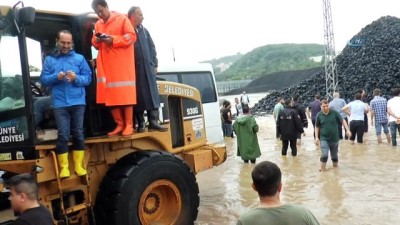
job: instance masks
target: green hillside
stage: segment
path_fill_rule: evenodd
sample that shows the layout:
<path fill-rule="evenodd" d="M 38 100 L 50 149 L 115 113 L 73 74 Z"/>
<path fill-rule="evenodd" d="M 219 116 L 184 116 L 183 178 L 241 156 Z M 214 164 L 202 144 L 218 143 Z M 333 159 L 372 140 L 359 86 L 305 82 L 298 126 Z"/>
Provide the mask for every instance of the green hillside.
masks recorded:
<path fill-rule="evenodd" d="M 268 45 L 257 48 L 244 55 L 237 54 L 236 56 L 226 57 L 209 61 L 214 67 L 217 81 L 230 80 L 255 79 L 264 75 L 284 71 L 288 71 L 301 70 L 323 66 L 323 62 L 317 62 L 310 57 L 324 56 L 324 46 L 317 44 L 275 44 L 273 45 Z M 229 67 L 221 72 L 220 64 L 229 65 Z"/>

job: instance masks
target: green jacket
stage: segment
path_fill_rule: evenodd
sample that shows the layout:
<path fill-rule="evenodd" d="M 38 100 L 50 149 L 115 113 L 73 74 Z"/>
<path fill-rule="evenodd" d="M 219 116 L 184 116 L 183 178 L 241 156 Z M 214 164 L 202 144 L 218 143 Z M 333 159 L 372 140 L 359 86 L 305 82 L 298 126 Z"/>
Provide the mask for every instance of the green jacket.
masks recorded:
<path fill-rule="evenodd" d="M 237 137 L 237 144 L 238 148 L 237 155 L 240 156 L 244 160 L 253 160 L 259 157 L 261 154 L 258 142 L 257 133 L 259 129 L 258 125 L 253 115 L 248 114 L 246 115 L 242 115 L 237 118 L 234 123 L 233 127 Z"/>

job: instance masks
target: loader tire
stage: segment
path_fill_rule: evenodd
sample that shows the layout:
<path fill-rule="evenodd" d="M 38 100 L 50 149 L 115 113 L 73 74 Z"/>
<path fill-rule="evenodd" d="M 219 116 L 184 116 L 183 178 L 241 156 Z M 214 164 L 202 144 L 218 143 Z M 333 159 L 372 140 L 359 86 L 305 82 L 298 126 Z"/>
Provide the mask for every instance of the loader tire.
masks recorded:
<path fill-rule="evenodd" d="M 123 157 L 108 171 L 101 184 L 96 199 L 95 211 L 96 213 L 96 223 L 99 225 L 133 225 L 166 224 L 188 225 L 193 224 L 197 217 L 199 202 L 199 191 L 195 176 L 186 163 L 172 154 L 161 151 L 147 150 L 149 151 L 139 151 Z"/>

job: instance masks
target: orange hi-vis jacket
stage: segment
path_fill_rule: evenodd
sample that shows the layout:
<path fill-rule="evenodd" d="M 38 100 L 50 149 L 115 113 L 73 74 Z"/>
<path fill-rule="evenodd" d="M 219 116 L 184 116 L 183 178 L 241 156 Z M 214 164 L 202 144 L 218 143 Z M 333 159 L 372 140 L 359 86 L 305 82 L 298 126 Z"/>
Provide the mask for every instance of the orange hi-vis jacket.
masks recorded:
<path fill-rule="evenodd" d="M 105 104 L 107 106 L 133 105 L 137 103 L 136 96 L 136 80 L 134 60 L 134 44 L 136 40 L 136 34 L 133 27 L 126 15 L 112 12 L 106 24 L 101 18 L 96 22 L 94 34 L 92 38 L 92 43 L 95 48 L 98 49 L 98 55 L 96 60 L 97 70 L 97 79 L 96 102 Z M 104 42 L 96 42 L 96 33 L 100 33 L 108 35 L 113 38 L 113 43 L 109 46 Z"/>

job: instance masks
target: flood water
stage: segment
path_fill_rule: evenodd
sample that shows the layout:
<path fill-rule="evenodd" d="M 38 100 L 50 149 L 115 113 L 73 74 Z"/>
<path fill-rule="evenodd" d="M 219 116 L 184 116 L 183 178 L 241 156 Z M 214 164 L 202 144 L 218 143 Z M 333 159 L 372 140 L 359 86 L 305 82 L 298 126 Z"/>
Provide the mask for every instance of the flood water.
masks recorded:
<path fill-rule="evenodd" d="M 400 146 L 394 147 L 386 143 L 377 144 L 374 128 L 370 126 L 369 131 L 364 137 L 365 143 L 352 145 L 349 141 L 344 140 L 340 141 L 339 150 L 339 168 L 332 168 L 332 163 L 328 160 L 328 172 L 319 172 L 319 161 L 320 153 L 319 146 L 314 145 L 311 121 L 309 121 L 310 126 L 306 131 L 296 157 L 291 157 L 289 148 L 287 157 L 281 157 L 281 142 L 275 139 L 275 125 L 272 116 L 256 118 L 260 128 L 258 138 L 262 154 L 257 162 L 268 160 L 274 162 L 281 168 L 283 177 L 283 189 L 281 195 L 282 202 L 300 204 L 310 209 L 322 225 L 395 225 L 400 224 Z M 255 165 L 245 163 L 236 155 L 236 139 L 225 139 L 228 157 L 225 163 L 196 175 L 200 190 L 200 206 L 196 225 L 234 225 L 240 214 L 250 208 L 257 207 L 258 203 L 258 197 L 251 187 L 251 172 Z M 262 94 L 249 95 L 253 105 L 259 97 L 266 96 Z M 0 221 L 4 221 L 6 217 L 4 212 L 0 212 Z M 232 101 L 232 96 L 223 97 Z"/>
<path fill-rule="evenodd" d="M 275 139 L 275 125 L 272 116 L 256 118 L 260 128 L 258 138 L 262 154 L 258 161 L 268 160 L 274 162 L 281 168 L 283 179 L 283 189 L 281 195 L 282 203 L 295 203 L 303 205 L 311 210 L 321 224 L 366 225 L 387 225 L 400 224 L 400 146 L 394 147 L 386 143 L 377 144 L 374 126 L 369 126 L 369 132 L 364 135 L 364 144 L 351 144 L 350 141 L 341 140 L 339 147 L 339 168 L 333 168 L 329 158 L 327 172 L 319 172 L 320 160 L 319 162 L 320 153 L 319 146 L 314 145 L 312 125 L 306 130 L 306 136 L 302 138 L 302 142 L 298 149 L 298 154 L 295 158 L 290 155 L 290 148 L 286 157 L 281 156 L 281 142 Z M 255 165 L 245 163 L 236 155 L 236 139 L 225 139 L 228 153 L 228 157 L 225 163 L 196 175 L 200 190 L 200 206 L 196 225 L 227 224 L 225 225 L 235 224 L 239 215 L 247 209 L 258 206 L 258 197 L 251 187 L 251 172 Z"/>

